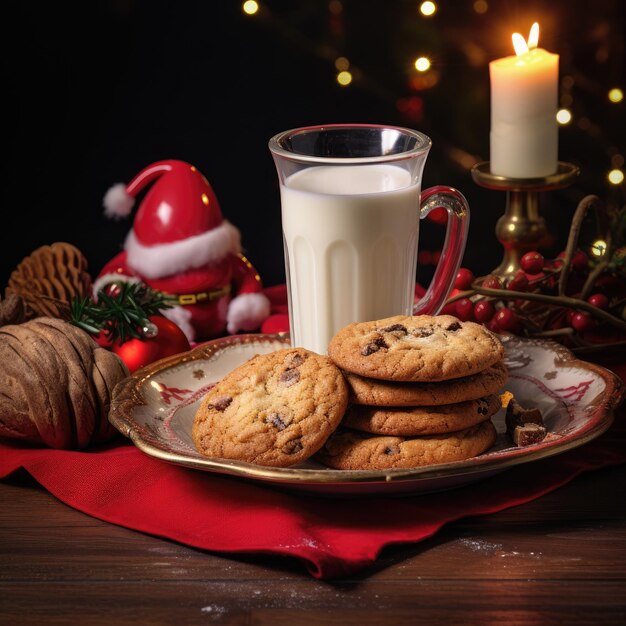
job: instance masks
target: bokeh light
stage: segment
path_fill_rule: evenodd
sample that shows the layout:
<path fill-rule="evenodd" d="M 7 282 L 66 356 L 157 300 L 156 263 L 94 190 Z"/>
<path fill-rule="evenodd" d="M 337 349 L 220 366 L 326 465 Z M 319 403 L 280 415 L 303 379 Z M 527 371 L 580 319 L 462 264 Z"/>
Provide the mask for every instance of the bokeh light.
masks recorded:
<path fill-rule="evenodd" d="M 259 9 L 258 3 L 254 0 L 246 0 L 242 6 L 242 10 L 248 15 L 253 15 L 257 13 Z"/>
<path fill-rule="evenodd" d="M 611 166 L 614 168 L 620 168 L 624 165 L 625 161 L 624 157 L 622 154 L 616 153 L 618 154 L 614 154 L 611 158 Z"/>
<path fill-rule="evenodd" d="M 349 60 L 345 57 L 341 56 L 342 57 L 338 57 L 335 61 L 335 68 L 339 71 L 343 71 L 347 70 L 350 66 L 350 64 Z"/>
<path fill-rule="evenodd" d="M 416 70 L 423 72 L 427 71 L 431 66 L 430 60 L 426 57 L 423 56 L 416 59 L 414 65 Z"/>
<path fill-rule="evenodd" d="M 336 77 L 338 84 L 342 86 L 348 86 L 352 81 L 352 75 L 349 71 L 345 70 L 339 72 Z"/>
<path fill-rule="evenodd" d="M 591 247 L 591 251 L 594 256 L 600 257 L 604 255 L 606 251 L 607 245 L 606 241 L 599 239 L 594 241 Z"/>
<path fill-rule="evenodd" d="M 609 172 L 607 177 L 610 183 L 614 185 L 620 185 L 624 180 L 624 172 L 619 169 L 614 169 Z"/>
<path fill-rule="evenodd" d="M 565 125 L 570 123 L 572 119 L 572 113 L 567 109 L 563 108 L 558 111 L 556 115 L 557 122 L 562 125 Z"/>
<path fill-rule="evenodd" d="M 340 0 L 331 0 L 329 3 L 329 10 L 333 15 L 337 15 L 341 14 L 343 10 L 343 6 Z"/>
<path fill-rule="evenodd" d="M 473 8 L 475 12 L 479 14 L 483 14 L 487 12 L 488 8 L 488 4 L 486 0 L 476 0 L 473 5 Z"/>
<path fill-rule="evenodd" d="M 611 102 L 614 103 L 618 103 L 622 101 L 624 96 L 623 97 L 623 92 L 621 89 L 617 88 L 612 88 L 608 93 L 608 97 Z"/>
<path fill-rule="evenodd" d="M 428 17 L 432 16 L 436 12 L 437 8 L 435 3 L 431 1 L 426 1 L 421 3 L 420 7 L 420 11 L 423 15 Z"/>

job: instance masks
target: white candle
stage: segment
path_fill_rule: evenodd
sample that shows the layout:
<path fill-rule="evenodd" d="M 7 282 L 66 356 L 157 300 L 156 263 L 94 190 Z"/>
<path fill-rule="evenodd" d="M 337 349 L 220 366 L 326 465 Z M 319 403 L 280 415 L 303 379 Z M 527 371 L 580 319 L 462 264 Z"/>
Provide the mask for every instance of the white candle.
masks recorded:
<path fill-rule="evenodd" d="M 552 174 L 557 170 L 558 148 L 558 128 L 556 119 L 558 90 L 558 55 L 536 47 L 538 40 L 538 25 L 534 24 L 527 44 L 522 36 L 516 33 L 512 38 L 517 55 L 494 60 L 490 64 L 491 102 L 490 167 L 493 174 L 514 178 L 536 178 Z"/>

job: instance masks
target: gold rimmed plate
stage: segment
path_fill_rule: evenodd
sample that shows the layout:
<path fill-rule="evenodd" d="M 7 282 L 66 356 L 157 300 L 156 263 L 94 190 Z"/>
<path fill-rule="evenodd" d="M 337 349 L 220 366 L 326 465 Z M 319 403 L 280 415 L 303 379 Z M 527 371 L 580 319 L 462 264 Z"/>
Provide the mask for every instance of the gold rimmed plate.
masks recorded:
<path fill-rule="evenodd" d="M 582 445 L 603 433 L 611 424 L 613 411 L 622 399 L 624 387 L 620 379 L 604 368 L 579 360 L 560 345 L 552 342 L 521 339 L 513 336 L 504 338 L 507 365 L 510 376 L 506 386 L 523 405 L 539 407 L 550 433 L 542 443 L 518 449 L 506 435 L 503 409 L 492 418 L 499 435 L 495 444 L 488 452 L 469 460 L 410 469 L 353 471 L 329 469 L 313 461 L 289 468 L 273 468 L 203 456 L 196 451 L 191 438 L 191 429 L 195 412 L 206 391 L 226 374 L 256 354 L 267 353 L 289 346 L 287 336 L 256 334 L 222 338 L 204 344 L 189 352 L 162 360 L 138 371 L 116 387 L 110 414 L 110 421 L 145 454 L 164 461 L 200 470 L 238 477 L 279 487 L 328 495 L 352 495 L 432 492 L 466 485 L 517 465 L 552 456 Z"/>

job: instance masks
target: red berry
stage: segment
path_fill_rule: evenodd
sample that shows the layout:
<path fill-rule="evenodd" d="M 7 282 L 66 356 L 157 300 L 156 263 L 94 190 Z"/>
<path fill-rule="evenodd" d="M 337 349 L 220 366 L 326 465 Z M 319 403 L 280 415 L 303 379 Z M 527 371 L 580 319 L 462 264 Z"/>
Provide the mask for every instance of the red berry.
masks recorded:
<path fill-rule="evenodd" d="M 494 319 L 500 329 L 505 330 L 513 330 L 517 326 L 518 322 L 518 318 L 516 314 L 511 310 L 507 308 L 502 308 L 495 315 Z"/>
<path fill-rule="evenodd" d="M 487 328 L 493 332 L 497 333 L 501 330 L 498 325 L 494 318 L 491 319 L 493 320 L 491 320 L 486 324 Z"/>
<path fill-rule="evenodd" d="M 462 321 L 473 321 L 474 317 L 473 315 L 474 307 L 473 302 L 468 298 L 464 298 L 456 301 L 456 314 L 458 318 Z"/>
<path fill-rule="evenodd" d="M 446 209 L 442 207 L 439 207 L 429 212 L 427 218 L 434 223 L 442 225 L 446 225 L 448 218 L 448 213 Z"/>
<path fill-rule="evenodd" d="M 554 270 L 556 270 L 562 267 L 563 266 L 565 253 L 561 252 L 556 259 L 547 262 L 546 264 L 546 268 Z"/>
<path fill-rule="evenodd" d="M 578 271 L 585 271 L 588 267 L 588 258 L 586 254 L 582 251 L 577 251 L 574 255 L 572 259 L 571 264 L 572 268 Z"/>
<path fill-rule="evenodd" d="M 485 278 L 481 284 L 482 287 L 492 289 L 502 289 L 503 285 L 501 281 L 496 275 L 490 275 Z"/>
<path fill-rule="evenodd" d="M 521 259 L 520 264 L 522 269 L 526 272 L 533 275 L 541 273 L 543 269 L 545 260 L 543 256 L 539 253 L 535 251 L 526 253 Z"/>
<path fill-rule="evenodd" d="M 587 299 L 587 302 L 596 307 L 604 310 L 608 308 L 609 300 L 606 295 L 600 293 L 596 293 L 591 296 Z"/>
<path fill-rule="evenodd" d="M 528 289 L 529 283 L 528 279 L 524 273 L 520 271 L 509 281 L 507 286 L 509 290 L 518 291 L 527 291 Z"/>
<path fill-rule="evenodd" d="M 478 301 L 474 306 L 473 314 L 475 318 L 478 322 L 485 323 L 490 321 L 493 317 L 495 313 L 495 308 L 492 302 L 488 301 Z"/>
<path fill-rule="evenodd" d="M 457 273 L 454 284 L 454 288 L 461 290 L 466 290 L 470 288 L 475 279 L 474 275 L 469 269 L 465 268 L 460 268 Z"/>
<path fill-rule="evenodd" d="M 424 251 L 419 251 L 418 256 L 418 264 L 421 265 L 431 265 L 432 263 L 432 259 L 431 252 L 427 250 L 422 250 Z"/>
<path fill-rule="evenodd" d="M 595 288 L 605 293 L 610 297 L 617 297 L 621 299 L 625 296 L 624 282 L 615 276 L 607 274 L 600 275 L 595 282 Z"/>
<path fill-rule="evenodd" d="M 451 302 L 453 303 L 446 304 L 443 306 L 439 314 L 444 315 L 452 315 L 452 316 L 456 315 L 456 302 Z"/>
<path fill-rule="evenodd" d="M 583 332 L 591 329 L 595 325 L 593 318 L 588 313 L 584 312 L 577 312 L 572 315 L 571 320 L 571 324 L 573 329 L 579 332 Z"/>

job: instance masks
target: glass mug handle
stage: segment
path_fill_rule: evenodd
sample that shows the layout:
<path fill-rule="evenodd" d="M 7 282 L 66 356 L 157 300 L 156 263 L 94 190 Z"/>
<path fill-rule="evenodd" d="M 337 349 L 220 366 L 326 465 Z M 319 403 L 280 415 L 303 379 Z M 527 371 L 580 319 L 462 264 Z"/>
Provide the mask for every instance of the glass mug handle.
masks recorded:
<path fill-rule="evenodd" d="M 425 294 L 413 307 L 413 315 L 421 314 L 436 315 L 444 305 L 453 286 L 464 253 L 469 225 L 469 206 L 464 196 L 457 190 L 451 187 L 443 186 L 434 186 L 422 192 L 421 197 L 420 219 L 424 218 L 433 210 L 437 208 L 445 208 L 448 214 L 448 221 L 445 239 L 440 259 L 431 282 Z"/>

